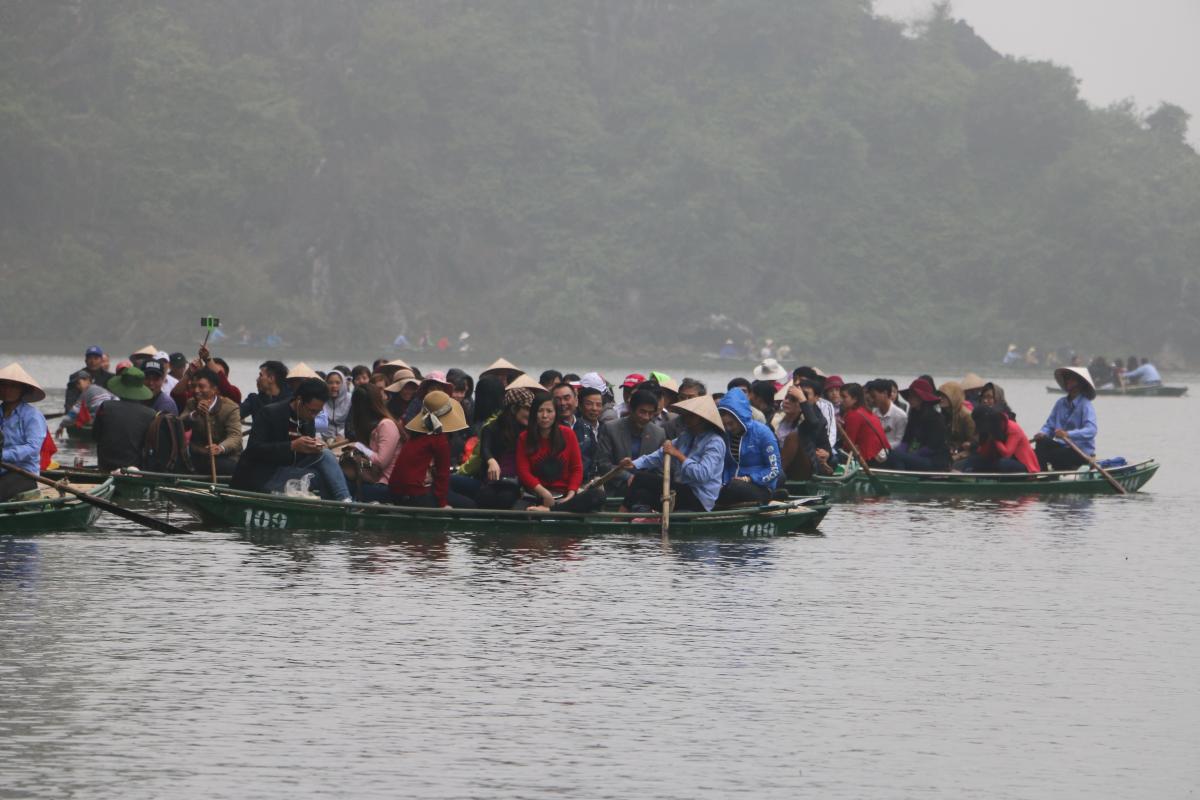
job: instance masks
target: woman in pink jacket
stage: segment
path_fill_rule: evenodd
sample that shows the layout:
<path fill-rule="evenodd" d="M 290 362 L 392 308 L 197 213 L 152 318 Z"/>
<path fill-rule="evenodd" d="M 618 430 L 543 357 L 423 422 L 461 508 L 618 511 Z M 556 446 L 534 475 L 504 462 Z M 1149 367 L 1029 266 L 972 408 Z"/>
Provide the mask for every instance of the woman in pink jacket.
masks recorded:
<path fill-rule="evenodd" d="M 398 425 L 389 413 L 382 390 L 373 383 L 355 386 L 351 398 L 350 418 L 354 441 L 351 446 L 358 454 L 357 461 L 359 465 L 356 475 L 348 475 L 348 483 L 357 500 L 361 502 L 389 502 L 390 494 L 388 486 L 396 456 L 405 437 Z"/>
<path fill-rule="evenodd" d="M 980 405 L 972 412 L 979 443 L 974 453 L 967 458 L 963 467 L 964 472 L 1010 473 L 1037 472 L 1041 469 L 1037 458 L 1026 434 L 1020 426 L 997 407 Z"/>

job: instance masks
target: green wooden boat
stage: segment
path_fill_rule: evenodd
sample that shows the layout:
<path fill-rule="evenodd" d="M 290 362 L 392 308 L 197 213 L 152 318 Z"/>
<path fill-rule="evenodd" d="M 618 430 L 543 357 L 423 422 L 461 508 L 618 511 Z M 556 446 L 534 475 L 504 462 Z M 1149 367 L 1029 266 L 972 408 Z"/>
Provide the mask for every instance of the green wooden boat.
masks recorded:
<path fill-rule="evenodd" d="M 185 482 L 173 487 L 159 487 L 159 494 L 217 526 L 255 530 L 263 529 L 347 532 L 368 531 L 429 532 L 548 533 L 570 535 L 603 534 L 659 534 L 659 517 L 633 513 L 574 514 L 559 512 L 544 512 L 417 508 L 379 504 L 349 503 L 240 491 L 206 484 Z M 808 497 L 754 507 L 708 512 L 672 513 L 670 520 L 671 537 L 764 538 L 814 531 L 830 508 L 822 498 Z"/>
<path fill-rule="evenodd" d="M 66 432 L 68 440 L 79 443 L 88 442 L 94 442 L 92 425 L 79 426 L 75 425 L 69 425 L 64 428 Z"/>
<path fill-rule="evenodd" d="M 52 489 L 38 490 L 39 498 L 0 503 L 0 535 L 10 535 L 85 530 L 94 520 L 99 513 L 99 509 L 71 495 L 59 495 Z M 110 499 L 114 490 L 114 481 L 110 478 L 91 485 L 87 493 L 102 499 Z M 80 483 L 75 483 L 75 488 L 81 488 Z"/>
<path fill-rule="evenodd" d="M 871 474 L 893 495 L 953 495 L 979 497 L 1004 497 L 1037 495 L 1112 494 L 1116 492 L 1099 471 L 1088 469 L 1031 473 L 995 473 L 919 472 L 876 469 Z M 1136 492 L 1152 478 L 1160 466 L 1153 458 L 1140 462 L 1110 469 L 1109 473 L 1129 492 Z M 848 484 L 841 488 L 841 494 L 869 496 L 877 493 L 863 471 L 856 471 Z"/>
<path fill-rule="evenodd" d="M 1154 397 L 1181 397 L 1187 393 L 1188 386 L 1169 386 L 1158 384 L 1156 385 L 1133 385 L 1125 387 L 1105 387 L 1096 389 L 1096 396 Z M 1046 391 L 1051 394 L 1066 394 L 1059 386 L 1047 386 Z"/>
<path fill-rule="evenodd" d="M 164 486 L 175 486 L 182 482 L 197 482 L 203 477 L 192 474 L 169 473 L 122 469 L 109 473 L 93 468 L 83 467 L 51 470 L 44 473 L 49 477 L 56 479 L 66 478 L 70 480 L 94 481 L 109 477 L 113 479 L 116 498 L 133 501 L 157 499 L 158 489 Z M 228 485 L 229 476 L 218 476 L 218 485 Z"/>

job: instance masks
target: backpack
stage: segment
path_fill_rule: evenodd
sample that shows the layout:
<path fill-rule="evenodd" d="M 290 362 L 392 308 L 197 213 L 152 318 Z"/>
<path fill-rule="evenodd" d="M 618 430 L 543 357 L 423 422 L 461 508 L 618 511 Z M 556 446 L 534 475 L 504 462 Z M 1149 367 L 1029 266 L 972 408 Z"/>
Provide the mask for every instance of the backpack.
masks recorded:
<path fill-rule="evenodd" d="M 186 473 L 192 471 L 188 449 L 185 442 L 183 425 L 178 416 L 159 412 L 149 426 L 143 446 L 140 464 L 143 471 L 174 473 Z"/>

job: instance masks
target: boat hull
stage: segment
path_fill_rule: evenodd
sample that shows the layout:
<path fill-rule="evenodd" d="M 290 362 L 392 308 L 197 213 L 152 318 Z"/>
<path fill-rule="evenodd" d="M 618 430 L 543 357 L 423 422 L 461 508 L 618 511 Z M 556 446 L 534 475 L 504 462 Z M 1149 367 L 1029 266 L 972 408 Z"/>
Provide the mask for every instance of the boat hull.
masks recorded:
<path fill-rule="evenodd" d="M 112 473 L 105 473 L 95 469 L 79 468 L 66 468 L 57 470 L 47 471 L 46 476 L 57 479 L 65 477 L 71 480 L 95 481 L 104 478 L 112 477 L 115 489 L 114 498 L 130 501 L 157 499 L 159 487 L 173 486 L 186 482 L 194 483 L 201 480 L 201 475 L 120 470 Z M 226 476 L 218 476 L 218 485 L 226 485 L 230 479 Z"/>
<path fill-rule="evenodd" d="M 1187 386 L 1150 385 L 1148 386 L 1131 386 L 1123 388 L 1098 388 L 1096 392 L 1097 396 L 1151 397 L 1182 397 L 1189 391 Z M 1047 386 L 1046 391 L 1051 394 L 1065 394 L 1059 386 Z"/>
<path fill-rule="evenodd" d="M 99 509 L 75 497 L 68 495 L 63 497 L 46 498 L 19 502 L 0 503 L 0 535 L 8 535 L 78 531 L 88 528 L 99 514 Z M 110 499 L 114 490 L 113 481 L 109 479 L 94 485 L 87 493 L 102 499 Z"/>
<path fill-rule="evenodd" d="M 159 488 L 160 495 L 200 516 L 205 522 L 223 527 L 252 530 L 286 530 L 351 532 L 378 531 L 437 533 L 455 532 L 486 533 L 545 533 L 569 535 L 635 534 L 659 534 L 659 518 L 644 515 L 611 513 L 579 514 L 540 512 L 415 508 L 379 504 L 345 503 L 241 491 L 192 483 Z M 799 498 L 786 502 L 746 509 L 701 513 L 675 513 L 670 518 L 671 537 L 731 538 L 766 538 L 814 531 L 830 508 L 821 498 Z"/>

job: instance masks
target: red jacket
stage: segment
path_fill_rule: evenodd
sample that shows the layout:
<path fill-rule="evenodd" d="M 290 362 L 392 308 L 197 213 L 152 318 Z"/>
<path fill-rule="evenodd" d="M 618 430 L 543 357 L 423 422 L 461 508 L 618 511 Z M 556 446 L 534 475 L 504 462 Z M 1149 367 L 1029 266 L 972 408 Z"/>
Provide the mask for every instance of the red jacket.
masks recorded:
<path fill-rule="evenodd" d="M 439 507 L 448 505 L 450 458 L 449 438 L 443 433 L 436 434 L 411 435 L 396 457 L 388 485 L 392 494 L 402 496 L 422 496 L 429 492 L 424 482 L 433 464 L 433 493 Z"/>
<path fill-rule="evenodd" d="M 880 451 L 888 447 L 888 441 L 880 420 L 863 406 L 858 406 L 846 413 L 843 423 L 847 436 L 858 449 L 863 459 L 869 462 L 873 461 Z"/>
<path fill-rule="evenodd" d="M 1008 419 L 1006 429 L 1006 440 L 1002 442 L 991 440 L 981 443 L 977 450 L 977 454 L 985 458 L 995 460 L 1002 458 L 1014 458 L 1027 468 L 1030 473 L 1041 471 L 1038 460 L 1025 432 L 1014 420 Z"/>
<path fill-rule="evenodd" d="M 531 454 L 526 451 L 527 432 L 522 432 L 518 438 L 517 447 L 517 471 L 521 484 L 530 491 L 540 484 L 556 495 L 578 490 L 583 481 L 583 468 L 581 454 L 576 435 L 570 428 L 559 425 L 558 428 L 564 442 L 564 449 L 556 455 L 550 455 L 550 437 L 540 440 L 538 448 Z M 539 464 L 546 459 L 557 459 L 561 465 L 558 478 L 544 480 L 537 475 Z"/>

